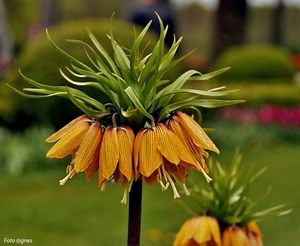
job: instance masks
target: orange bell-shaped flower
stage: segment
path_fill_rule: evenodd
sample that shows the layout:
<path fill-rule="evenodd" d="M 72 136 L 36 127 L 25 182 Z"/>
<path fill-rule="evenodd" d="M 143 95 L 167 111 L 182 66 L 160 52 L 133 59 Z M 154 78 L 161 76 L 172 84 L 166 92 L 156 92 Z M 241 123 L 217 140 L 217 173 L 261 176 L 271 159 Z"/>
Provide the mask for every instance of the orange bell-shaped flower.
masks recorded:
<path fill-rule="evenodd" d="M 177 234 L 174 242 L 172 246 L 221 246 L 221 241 L 220 230 L 218 222 L 215 217 L 207 216 L 195 216 L 184 223 Z"/>
<path fill-rule="evenodd" d="M 251 245 L 247 236 L 247 235 L 243 229 L 237 226 L 232 226 L 225 228 L 225 229 L 222 234 L 222 246 L 251 246 Z"/>

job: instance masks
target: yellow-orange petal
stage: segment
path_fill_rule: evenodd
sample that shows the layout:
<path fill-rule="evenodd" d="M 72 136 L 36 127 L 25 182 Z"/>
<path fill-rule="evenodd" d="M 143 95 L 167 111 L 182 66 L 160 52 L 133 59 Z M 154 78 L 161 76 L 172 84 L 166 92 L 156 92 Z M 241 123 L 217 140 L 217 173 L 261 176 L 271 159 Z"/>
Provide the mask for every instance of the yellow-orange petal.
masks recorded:
<path fill-rule="evenodd" d="M 210 245 L 214 245 L 218 246 L 221 245 L 221 239 L 220 230 L 218 222 L 214 217 L 208 216 L 200 216 L 198 220 L 197 230 L 195 232 L 193 236 L 194 240 L 200 245 L 210 242 L 209 246 Z"/>
<path fill-rule="evenodd" d="M 193 143 L 204 149 L 208 149 L 217 153 L 219 153 L 219 151 L 215 145 L 207 135 L 205 132 L 197 122 L 191 117 L 189 115 L 179 111 L 177 111 L 173 117 L 176 120 L 181 124 L 183 128 L 191 138 L 193 141 Z"/>
<path fill-rule="evenodd" d="M 133 152 L 134 134 L 130 127 L 122 126 L 117 128 L 117 134 L 119 150 L 120 157 L 119 158 L 119 170 L 127 179 L 129 182 L 132 178 L 133 172 Z"/>
<path fill-rule="evenodd" d="M 71 131 L 69 131 L 57 142 L 54 145 L 48 152 L 45 157 L 52 158 L 62 158 L 70 154 L 71 154 L 75 153 L 79 146 L 83 138 L 91 125 L 89 121 L 84 121 L 79 123 L 78 123 L 73 126 Z"/>
<path fill-rule="evenodd" d="M 73 120 L 56 132 L 50 136 L 44 141 L 49 142 L 55 142 L 65 135 L 68 131 L 71 131 L 75 124 L 86 121 L 91 121 L 88 117 L 87 115 L 81 115 Z"/>
<path fill-rule="evenodd" d="M 99 165 L 100 171 L 103 177 L 107 180 L 109 179 L 114 172 L 117 166 L 119 159 L 119 148 L 117 136 L 117 128 L 115 127 L 107 127 L 103 135 L 102 143 L 100 148 Z"/>
<path fill-rule="evenodd" d="M 261 232 L 256 222 L 252 221 L 253 222 L 248 223 L 245 228 L 244 228 L 248 238 L 251 246 L 263 246 L 263 244 L 262 237 L 263 237 Z"/>
<path fill-rule="evenodd" d="M 247 235 L 249 242 L 251 246 L 262 246 L 264 245 L 262 239 L 262 238 L 255 234 L 251 232 L 248 232 Z"/>
<path fill-rule="evenodd" d="M 99 156 L 97 156 L 93 161 L 85 170 L 86 177 L 87 181 L 90 181 L 93 175 L 99 168 Z"/>
<path fill-rule="evenodd" d="M 261 238 L 262 236 L 262 235 L 261 231 L 258 226 L 256 222 L 252 221 L 253 222 L 249 222 L 246 226 L 248 231 L 250 231 L 260 236 Z"/>
<path fill-rule="evenodd" d="M 99 151 L 102 138 L 102 128 L 100 124 L 98 123 L 93 123 L 85 135 L 81 142 L 77 153 L 74 162 L 74 167 L 76 172 L 82 172 L 86 170 L 89 165 L 93 163 L 94 160 L 98 158 L 99 154 Z"/>
<path fill-rule="evenodd" d="M 198 216 L 196 216 L 184 222 L 176 236 L 175 240 L 174 241 L 173 246 L 184 246 L 193 245 L 197 245 L 193 238 L 194 232 L 196 231 L 196 227 L 198 219 Z"/>
<path fill-rule="evenodd" d="M 145 133 L 147 129 L 146 128 L 142 128 L 137 134 L 134 141 L 133 154 L 134 159 L 135 177 L 136 181 L 140 176 L 139 167 L 139 153 L 142 137 L 144 133 Z"/>
<path fill-rule="evenodd" d="M 179 181 L 179 182 L 184 183 L 185 183 L 187 175 L 186 171 L 186 167 L 182 165 L 175 165 L 166 160 L 164 160 L 164 165 L 167 172 L 170 172 L 174 174 Z"/>
<path fill-rule="evenodd" d="M 161 154 L 159 151 L 158 152 L 156 139 L 155 132 L 152 128 L 147 128 L 143 133 L 139 142 L 139 146 L 138 147 L 135 141 L 134 148 L 138 148 L 138 166 L 139 166 L 138 170 L 143 176 L 148 177 L 163 163 L 163 159 Z"/>
<path fill-rule="evenodd" d="M 246 234 L 240 227 L 239 227 L 236 226 L 226 227 L 222 234 L 222 246 L 251 246 Z"/>
<path fill-rule="evenodd" d="M 178 137 L 180 141 L 190 153 L 191 155 L 195 155 L 195 150 L 191 141 L 191 140 L 188 135 L 184 132 L 182 127 L 180 123 L 177 121 L 171 118 L 166 122 L 166 127 Z"/>
<path fill-rule="evenodd" d="M 159 123 L 154 129 L 156 138 L 155 142 L 159 151 L 168 161 L 177 165 L 180 161 L 179 156 L 179 150 L 180 146 L 178 146 L 178 144 L 180 145 L 181 144 L 176 135 L 167 129 L 166 126 L 161 123 Z"/>
<path fill-rule="evenodd" d="M 147 184 L 147 185 L 151 185 L 157 182 L 158 182 L 158 178 L 159 174 L 158 175 L 158 170 L 156 170 L 148 177 L 144 177 L 144 179 Z"/>

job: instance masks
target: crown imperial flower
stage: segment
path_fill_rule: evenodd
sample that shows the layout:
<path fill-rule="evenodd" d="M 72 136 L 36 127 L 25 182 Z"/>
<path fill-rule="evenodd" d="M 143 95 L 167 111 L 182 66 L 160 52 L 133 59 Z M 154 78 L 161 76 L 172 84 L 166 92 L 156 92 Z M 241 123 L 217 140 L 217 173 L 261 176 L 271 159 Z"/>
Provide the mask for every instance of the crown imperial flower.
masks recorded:
<path fill-rule="evenodd" d="M 220 230 L 218 222 L 214 217 L 206 216 L 195 216 L 184 223 L 180 229 L 180 230 L 176 236 L 173 246 L 190 246 L 194 245 L 205 246 L 221 246 L 221 239 Z"/>
<path fill-rule="evenodd" d="M 67 40 L 72 43 L 83 46 L 91 65 L 88 65 L 78 60 L 57 46 L 51 38 L 47 30 L 47 38 L 54 48 L 71 61 L 71 68 L 66 67 L 69 75 L 61 69 L 60 73 L 72 86 L 57 86 L 46 85 L 35 81 L 21 74 L 25 80 L 36 88 L 25 88 L 26 93 L 13 89 L 23 96 L 34 98 L 57 96 L 67 97 L 85 114 L 78 117 L 48 138 L 46 142 L 56 142 L 46 155 L 50 158 L 62 158 L 68 155 L 72 155 L 71 163 L 67 168 L 67 176 L 60 181 L 61 185 L 78 173 L 84 171 L 89 181 L 98 169 L 98 185 L 104 191 L 106 181 L 122 179 L 121 185 L 124 189 L 123 203 L 127 202 L 125 192 L 130 191 L 131 183 L 144 178 L 147 184 L 159 183 L 164 191 L 171 184 L 175 198 L 179 197 L 173 175 L 182 183 L 185 193 L 189 194 L 185 184 L 187 175 L 185 170 L 192 169 L 202 172 L 207 180 L 211 180 L 207 174 L 208 170 L 205 164 L 204 157 L 208 157 L 208 151 L 220 152 L 195 120 L 185 113 L 181 112 L 185 108 L 197 108 L 202 107 L 211 108 L 234 104 L 242 102 L 241 100 L 221 100 L 215 98 L 227 95 L 236 91 L 225 91 L 223 87 L 205 91 L 197 89 L 184 89 L 183 86 L 189 81 L 200 81 L 207 80 L 229 69 L 225 68 L 206 74 L 202 74 L 195 70 L 188 70 L 173 81 L 169 81 L 165 74 L 185 58 L 193 52 L 177 58 L 177 50 L 183 38 L 175 39 L 172 46 L 166 50 L 164 40 L 168 29 L 157 14 L 161 31 L 153 50 L 146 54 L 147 50 L 141 44 L 151 24 L 151 20 L 139 34 L 135 28 L 132 48 L 125 47 L 120 43 L 116 41 L 112 29 L 108 35 L 113 51 L 113 56 L 109 55 L 86 25 L 84 29 L 90 40 L 92 45 L 80 40 Z M 83 87 L 92 87 L 109 97 L 109 103 L 104 103 L 90 96 L 72 85 Z M 177 102 L 172 101 L 173 97 L 181 93 L 191 93 L 193 97 Z M 80 81 L 75 80 L 80 77 Z"/>
<path fill-rule="evenodd" d="M 208 162 L 208 166 L 211 170 L 210 174 L 214 181 L 208 185 L 204 185 L 194 178 L 197 174 L 189 172 L 190 176 L 189 181 L 193 184 L 191 188 L 191 195 L 196 203 L 195 209 L 191 203 L 187 204 L 182 201 L 178 201 L 190 212 L 195 216 L 187 220 L 180 229 L 174 241 L 174 246 L 203 245 L 238 246 L 263 246 L 262 234 L 256 222 L 274 216 L 280 216 L 291 212 L 291 210 L 282 210 L 285 204 L 273 207 L 258 212 L 253 209 L 259 202 L 253 201 L 249 196 L 249 192 L 254 180 L 260 176 L 266 169 L 266 167 L 253 174 L 251 172 L 253 168 L 245 175 L 241 170 L 241 156 L 237 150 L 230 165 L 226 167 L 218 162 L 213 161 L 211 157 Z M 207 241 L 203 242 L 197 241 L 198 244 L 191 242 L 192 238 L 195 240 L 194 231 L 199 233 L 198 237 L 203 237 L 207 238 L 207 231 L 203 229 L 201 223 L 191 222 L 197 220 L 194 218 L 203 218 L 201 217 L 213 218 L 219 228 L 213 231 L 219 231 L 221 239 L 218 244 L 211 244 Z"/>

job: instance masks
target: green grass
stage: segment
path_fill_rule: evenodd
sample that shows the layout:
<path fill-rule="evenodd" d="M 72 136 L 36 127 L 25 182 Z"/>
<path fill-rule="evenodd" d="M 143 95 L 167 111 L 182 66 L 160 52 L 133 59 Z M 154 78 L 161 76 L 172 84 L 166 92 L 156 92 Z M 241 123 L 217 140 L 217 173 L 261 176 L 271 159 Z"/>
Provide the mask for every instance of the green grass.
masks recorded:
<path fill-rule="evenodd" d="M 127 235 L 127 214 L 128 206 L 120 204 L 122 193 L 121 185 L 108 184 L 106 192 L 100 192 L 97 187 L 97 181 L 95 176 L 90 183 L 86 182 L 84 174 L 80 174 L 70 181 L 63 187 L 58 186 L 58 180 L 64 176 L 64 171 L 55 169 L 53 171 L 33 172 L 18 176 L 0 175 L 0 182 L 1 197 L 0 204 L 0 242 L 7 238 L 31 238 L 36 245 L 126 245 Z M 258 179 L 253 191 L 254 195 L 262 195 L 267 189 L 272 184 L 272 193 L 261 203 L 260 208 L 265 208 L 284 203 L 288 203 L 288 208 L 293 208 L 294 212 L 282 217 L 274 218 L 258 223 L 264 235 L 265 245 L 279 246 L 287 244 L 297 245 L 300 228 L 298 221 L 300 214 L 300 199 L 298 195 L 299 180 L 298 178 L 300 153 L 299 155 L 300 142 L 295 142 L 291 144 L 285 141 L 281 141 L 274 144 L 262 139 L 256 148 L 242 141 L 239 142 L 236 135 L 244 136 L 231 128 L 231 133 L 235 134 L 233 142 L 230 138 L 230 130 L 222 129 L 211 135 L 219 144 L 221 155 L 217 157 L 222 163 L 227 164 L 234 152 L 233 145 L 235 141 L 241 144 L 244 165 L 250 165 L 257 161 L 257 168 L 268 166 L 268 171 Z M 163 193 L 158 185 L 148 186 L 144 184 L 141 246 L 171 245 L 174 235 L 178 230 L 183 222 L 191 216 L 184 209 L 173 201 L 171 189 Z M 231 145 L 227 145 L 221 140 L 221 136 L 227 138 Z M 247 132 L 246 126 L 243 132 Z"/>
<path fill-rule="evenodd" d="M 0 185 L 2 196 L 0 203 L 0 238 L 32 238 L 35 245 L 125 245 L 127 238 L 127 212 L 128 206 L 120 203 L 123 191 L 120 185 L 108 184 L 106 192 L 100 192 L 97 187 L 96 177 L 89 184 L 85 180 L 84 174 L 79 175 L 62 187 L 58 186 L 58 181 L 65 173 L 56 171 L 36 172 L 17 177 L 1 176 Z M 180 207 L 174 204 L 171 191 L 162 193 L 158 184 L 150 187 L 145 187 L 143 203 L 142 245 L 160 245 L 150 242 L 159 240 L 163 246 L 165 241 L 170 243 L 173 235 L 187 215 Z"/>

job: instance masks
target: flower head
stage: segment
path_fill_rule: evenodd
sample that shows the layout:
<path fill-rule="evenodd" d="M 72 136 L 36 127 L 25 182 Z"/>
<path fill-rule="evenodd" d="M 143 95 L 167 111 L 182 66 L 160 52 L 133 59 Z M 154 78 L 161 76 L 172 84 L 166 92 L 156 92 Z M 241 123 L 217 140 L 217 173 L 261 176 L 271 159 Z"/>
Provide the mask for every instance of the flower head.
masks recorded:
<path fill-rule="evenodd" d="M 220 228 L 219 227 L 218 222 L 214 217 L 206 216 L 195 216 L 185 222 L 180 229 L 176 236 L 173 246 L 197 246 L 195 245 L 204 246 L 220 246 L 221 244 Z"/>
<path fill-rule="evenodd" d="M 46 139 L 46 142 L 53 142 L 57 141 L 54 146 L 50 149 L 46 155 L 46 157 L 51 158 L 62 158 L 70 154 L 74 154 L 78 149 L 81 142 L 91 125 L 92 120 L 85 115 L 78 117 L 72 121 L 55 133 Z"/>
<path fill-rule="evenodd" d="M 128 182 L 132 181 L 133 175 L 133 166 L 132 162 L 133 156 L 133 150 L 134 134 L 130 127 L 126 126 L 121 126 L 119 127 L 107 127 L 104 133 L 103 139 L 100 150 L 99 163 L 100 167 L 99 174 L 99 187 L 103 187 L 103 184 L 112 177 L 113 177 L 116 182 L 121 178 L 122 180 L 122 185 L 124 189 L 124 195 L 121 203 L 126 203 L 127 187 Z"/>
<path fill-rule="evenodd" d="M 204 160 L 203 156 L 207 157 L 210 155 L 204 150 L 212 150 L 219 154 L 219 151 L 215 145 L 197 122 L 193 120 L 190 116 L 182 112 L 177 111 L 166 121 L 166 125 L 168 129 L 175 133 L 194 158 L 194 161 L 198 164 L 199 168 L 202 172 L 208 182 L 212 179 L 205 173 L 209 172 Z"/>
<path fill-rule="evenodd" d="M 251 246 L 251 245 L 248 238 L 246 234 L 240 227 L 236 226 L 232 226 L 225 229 L 222 234 L 222 246 Z"/>
<path fill-rule="evenodd" d="M 199 125 L 187 115 L 179 111 L 184 108 L 193 108 L 204 107 L 209 108 L 229 105 L 241 102 L 241 100 L 220 100 L 214 98 L 230 94 L 235 91 L 225 91 L 222 87 L 206 91 L 198 89 L 189 90 L 182 88 L 189 80 L 198 81 L 207 80 L 230 69 L 225 68 L 207 74 L 203 74 L 195 70 L 186 71 L 176 79 L 171 79 L 166 76 L 171 69 L 193 52 L 191 52 L 179 58 L 176 54 L 182 39 L 174 37 L 174 41 L 170 48 L 166 50 L 164 39 L 168 29 L 157 14 L 160 27 L 160 34 L 151 51 L 141 45 L 151 25 L 151 21 L 139 32 L 134 28 L 134 39 L 131 47 L 123 47 L 122 42 L 117 42 L 112 29 L 108 36 L 114 55 L 109 54 L 93 34 L 88 27 L 84 26 L 85 32 L 92 43 L 81 40 L 72 40 L 72 42 L 83 46 L 89 62 L 85 64 L 63 50 L 55 44 L 47 31 L 47 38 L 56 50 L 68 58 L 71 62 L 71 67 L 60 71 L 62 75 L 70 85 L 66 86 L 53 86 L 40 83 L 28 78 L 21 74 L 25 80 L 36 88 L 26 88 L 26 94 L 16 89 L 14 90 L 25 97 L 38 98 L 60 96 L 68 98 L 86 115 L 77 118 L 47 139 L 50 142 L 58 142 L 47 152 L 47 157 L 54 158 L 62 158 L 68 155 L 72 155 L 72 160 L 67 169 L 68 176 L 59 183 L 63 184 L 79 172 L 85 171 L 88 181 L 98 169 L 99 187 L 104 188 L 106 181 L 121 179 L 125 194 L 130 188 L 129 183 L 143 177 L 148 184 L 158 182 L 165 190 L 170 184 L 174 192 L 174 197 L 179 197 L 173 175 L 182 183 L 186 194 L 188 194 L 185 184 L 187 175 L 185 171 L 189 168 L 204 172 L 208 181 L 207 168 L 203 157 L 209 156 L 206 150 L 219 151 Z M 96 91 L 105 94 L 108 101 L 106 103 L 87 94 L 78 88 L 91 87 Z M 193 93 L 191 98 L 174 103 L 172 99 L 178 93 Z M 172 121 L 176 121 L 180 126 L 180 131 L 175 131 Z M 113 120 L 113 115 L 119 115 L 118 119 Z M 121 201 L 126 201 L 126 195 Z M 178 111 L 175 115 L 170 112 Z M 168 120 L 170 113 L 172 117 Z"/>
<path fill-rule="evenodd" d="M 213 180 L 209 185 L 199 182 L 196 172 L 188 172 L 191 184 L 191 195 L 196 203 L 186 203 L 179 201 L 191 213 L 195 216 L 192 219 L 198 216 L 207 215 L 214 217 L 220 228 L 220 232 L 222 239 L 221 246 L 262 246 L 262 235 L 255 221 L 263 220 L 270 217 L 283 215 L 292 211 L 290 210 L 281 210 L 286 204 L 273 207 L 260 211 L 255 211 L 256 206 L 259 202 L 252 199 L 249 194 L 254 181 L 257 178 L 267 169 L 265 167 L 252 175 L 253 167 L 245 174 L 241 169 L 241 156 L 238 150 L 237 150 L 229 166 L 221 165 L 221 163 L 209 158 L 208 162 L 208 166 L 211 170 L 210 174 Z M 179 233 L 181 240 L 187 242 L 191 236 L 187 233 L 185 234 Z M 197 245 L 195 244 L 181 244 L 184 245 Z"/>
<path fill-rule="evenodd" d="M 173 172 L 183 184 L 185 179 L 185 167 L 189 167 L 197 170 L 199 168 L 195 162 L 193 157 L 180 140 L 180 139 L 163 124 L 159 123 L 158 125 L 140 130 L 137 135 L 134 144 L 134 155 L 135 177 L 137 179 L 141 176 L 143 176 L 148 184 L 155 182 L 159 182 L 164 191 L 171 183 L 174 193 L 174 198 L 180 197 L 175 187 L 174 182 L 168 172 Z M 165 179 L 166 184 L 162 183 Z M 183 173 L 184 177 L 181 177 Z"/>
<path fill-rule="evenodd" d="M 253 221 L 249 223 L 243 228 L 247 235 L 249 242 L 251 246 L 263 246 L 262 235 L 262 234 L 256 222 Z"/>

